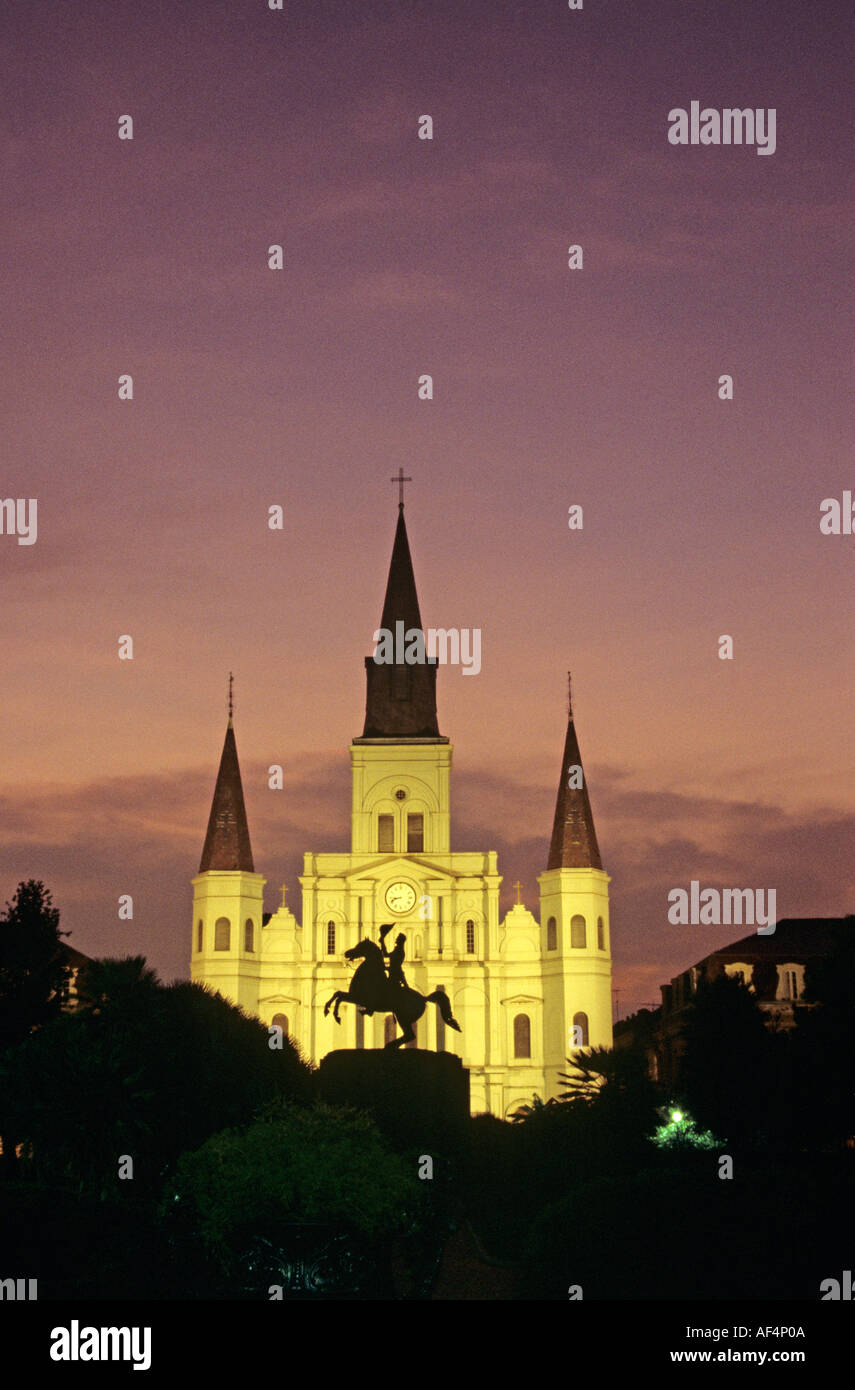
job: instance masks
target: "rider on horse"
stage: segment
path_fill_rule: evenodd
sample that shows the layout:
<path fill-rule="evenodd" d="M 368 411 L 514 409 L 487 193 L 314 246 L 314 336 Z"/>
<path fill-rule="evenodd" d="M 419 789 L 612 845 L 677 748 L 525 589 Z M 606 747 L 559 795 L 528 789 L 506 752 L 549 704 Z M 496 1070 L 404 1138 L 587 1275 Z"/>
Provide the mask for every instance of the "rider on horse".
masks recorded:
<path fill-rule="evenodd" d="M 384 956 L 388 961 L 387 972 L 390 983 L 406 988 L 407 984 L 403 971 L 403 965 L 406 939 L 403 933 L 397 934 L 395 947 L 391 953 L 386 949 L 385 935 L 391 928 L 391 923 L 381 928 L 380 937 Z"/>
<path fill-rule="evenodd" d="M 394 924 L 384 924 L 380 930 L 380 942 L 383 955 L 388 962 L 386 972 L 390 983 L 402 988 L 407 988 L 407 983 L 403 971 L 403 965 L 406 939 L 403 933 L 397 934 L 395 947 L 391 953 L 387 950 L 385 939 Z M 365 1008 L 360 1011 L 365 1015 L 373 1016 L 374 1010 Z"/>

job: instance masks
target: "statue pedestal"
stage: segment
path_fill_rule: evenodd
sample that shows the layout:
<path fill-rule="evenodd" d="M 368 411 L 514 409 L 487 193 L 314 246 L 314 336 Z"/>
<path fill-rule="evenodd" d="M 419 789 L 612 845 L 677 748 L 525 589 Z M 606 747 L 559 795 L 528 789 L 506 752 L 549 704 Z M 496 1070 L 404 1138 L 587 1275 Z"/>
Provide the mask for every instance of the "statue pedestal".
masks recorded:
<path fill-rule="evenodd" d="M 317 1075 L 318 1096 L 324 1103 L 353 1106 L 370 1112 L 381 1130 L 396 1149 L 422 1146 L 424 1153 L 457 1151 L 466 1143 L 469 1125 L 469 1074 L 456 1054 L 412 1049 L 341 1049 L 329 1053 L 322 1059 Z"/>

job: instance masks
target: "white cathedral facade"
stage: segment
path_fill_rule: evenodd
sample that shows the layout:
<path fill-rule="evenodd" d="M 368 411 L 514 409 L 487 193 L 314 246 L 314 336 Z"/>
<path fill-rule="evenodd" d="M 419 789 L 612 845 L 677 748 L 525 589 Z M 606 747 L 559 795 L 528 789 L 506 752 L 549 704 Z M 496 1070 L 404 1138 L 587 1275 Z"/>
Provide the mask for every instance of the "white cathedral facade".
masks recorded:
<path fill-rule="evenodd" d="M 572 713 L 568 717 L 551 842 L 539 883 L 538 916 L 518 902 L 500 919 L 497 854 L 452 847 L 450 806 L 452 746 L 439 732 L 436 708 L 436 660 L 419 665 L 380 664 L 366 657 L 366 725 L 350 747 L 352 777 L 351 848 L 347 853 L 305 852 L 299 918 L 284 902 L 273 915 L 263 914 L 264 877 L 254 869 L 232 719 L 228 725 L 199 872 L 193 880 L 191 975 L 266 1023 L 279 1023 L 315 1064 L 333 1048 L 380 1048 L 399 1035 L 392 1015 L 365 1016 L 351 1004 L 342 1005 L 340 1025 L 323 1008 L 336 990 L 346 990 L 355 966 L 342 953 L 365 937 L 378 942 L 381 924 L 389 923 L 406 937 L 405 975 L 409 985 L 426 995 L 444 989 L 462 1031 L 445 1029 L 439 1009 L 430 1003 L 416 1026 L 416 1047 L 457 1052 L 469 1071 L 472 1110 L 507 1118 L 536 1094 L 547 1100 L 563 1089 L 558 1080 L 569 1054 L 581 1046 L 612 1045 L 611 968 L 608 878 L 602 867 Z M 401 620 L 408 630 L 422 628 L 404 515 L 401 503 L 380 627 L 392 632 Z"/>

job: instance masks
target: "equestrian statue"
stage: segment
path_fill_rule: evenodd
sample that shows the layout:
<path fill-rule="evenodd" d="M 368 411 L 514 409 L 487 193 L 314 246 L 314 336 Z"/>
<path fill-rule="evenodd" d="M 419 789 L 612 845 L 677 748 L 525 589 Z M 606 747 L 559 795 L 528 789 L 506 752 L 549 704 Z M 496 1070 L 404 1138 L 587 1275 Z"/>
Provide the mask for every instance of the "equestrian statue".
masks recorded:
<path fill-rule="evenodd" d="M 380 945 L 365 939 L 343 953 L 348 960 L 362 960 L 351 980 L 349 990 L 335 992 L 324 1007 L 325 1017 L 332 1007 L 335 1021 L 340 1024 L 339 1011 L 342 1002 L 355 1003 L 368 1017 L 377 1012 L 392 1013 L 403 1031 L 401 1036 L 385 1044 L 386 1048 L 397 1048 L 416 1039 L 413 1025 L 423 1014 L 427 1003 L 435 1003 L 439 1009 L 445 1025 L 459 1032 L 460 1028 L 453 1016 L 449 999 L 443 990 L 437 989 L 427 997 L 408 986 L 403 971 L 405 936 L 399 932 L 393 951 L 388 951 L 385 939 L 393 924 L 384 924 L 380 930 Z"/>

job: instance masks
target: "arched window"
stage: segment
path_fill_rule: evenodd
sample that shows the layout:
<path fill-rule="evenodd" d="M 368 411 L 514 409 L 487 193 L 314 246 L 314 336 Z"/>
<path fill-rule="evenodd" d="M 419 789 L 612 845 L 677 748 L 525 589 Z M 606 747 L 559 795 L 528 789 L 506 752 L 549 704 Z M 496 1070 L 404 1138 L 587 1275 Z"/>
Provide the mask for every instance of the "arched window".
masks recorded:
<path fill-rule="evenodd" d="M 394 852 L 394 816 L 390 814 L 378 814 L 378 852 Z"/>
<path fill-rule="evenodd" d="M 250 953 L 254 952 L 254 926 L 251 919 L 247 919 L 245 923 L 244 942 L 244 948 L 246 952 Z"/>
<path fill-rule="evenodd" d="M 473 920 L 467 920 L 466 925 L 466 954 L 475 954 L 475 925 Z"/>
<path fill-rule="evenodd" d="M 557 923 L 555 917 L 549 917 L 547 924 L 547 950 L 557 950 Z"/>
<path fill-rule="evenodd" d="M 407 816 L 407 853 L 422 853 L 424 848 L 424 817 L 422 813 L 412 813 Z"/>
<path fill-rule="evenodd" d="M 587 1013 L 582 1012 L 578 1012 L 573 1016 L 574 1038 L 574 1044 L 580 1046 L 589 1046 L 589 1025 Z M 576 1043 L 576 1039 L 581 1040 Z"/>
<path fill-rule="evenodd" d="M 284 1036 L 289 1036 L 289 1023 L 288 1018 L 285 1014 L 277 1013 L 272 1019 L 272 1024 L 281 1027 Z"/>
<path fill-rule="evenodd" d="M 228 951 L 230 948 L 230 920 L 224 917 L 216 919 L 215 928 L 215 938 L 214 949 L 217 951 Z"/>
<path fill-rule="evenodd" d="M 396 1036 L 396 1022 L 394 1016 L 390 1014 L 386 1016 L 384 1024 L 384 1043 L 388 1044 L 394 1040 Z"/>
<path fill-rule="evenodd" d="M 571 948 L 582 949 L 586 948 L 586 925 L 584 917 L 577 914 L 572 917 L 571 922 Z"/>
<path fill-rule="evenodd" d="M 527 1014 L 519 1014 L 514 1019 L 513 1025 L 514 1041 L 514 1058 L 531 1058 L 531 1039 L 530 1020 Z"/>
<path fill-rule="evenodd" d="M 336 951 L 336 925 L 334 921 L 330 920 L 327 924 L 327 938 L 326 953 L 329 955 L 334 955 Z"/>
<path fill-rule="evenodd" d="M 196 948 L 198 952 L 202 952 L 203 942 L 203 922 L 200 918 L 197 925 L 197 937 Z"/>
<path fill-rule="evenodd" d="M 597 923 L 598 949 L 601 950 L 605 950 L 605 931 L 603 918 L 598 916 Z"/>

